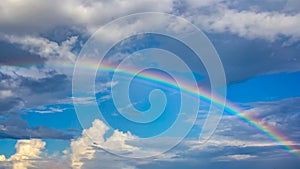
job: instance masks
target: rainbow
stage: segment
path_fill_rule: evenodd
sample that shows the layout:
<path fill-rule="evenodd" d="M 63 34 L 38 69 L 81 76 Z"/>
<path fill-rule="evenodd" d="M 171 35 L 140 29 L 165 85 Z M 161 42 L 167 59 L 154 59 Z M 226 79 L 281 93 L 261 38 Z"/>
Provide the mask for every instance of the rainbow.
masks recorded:
<path fill-rule="evenodd" d="M 217 106 L 223 106 L 220 98 L 216 97 L 212 98 L 209 92 L 206 91 L 197 87 L 193 87 L 186 83 L 179 88 L 176 82 L 169 78 L 164 78 L 158 75 L 151 73 L 146 73 L 134 74 L 135 70 L 129 68 L 125 71 L 119 72 L 115 72 L 116 66 L 112 65 L 108 63 L 102 63 L 99 67 L 98 63 L 90 62 L 83 62 L 76 65 L 76 67 L 85 70 L 97 71 L 98 70 L 106 72 L 112 72 L 120 74 L 126 76 L 131 76 L 129 77 L 135 76 L 141 79 L 164 85 L 174 89 L 179 89 L 183 92 L 200 99 L 203 101 L 209 102 Z M 242 114 L 243 110 L 232 104 L 227 102 L 224 106 L 224 111 L 229 114 L 257 129 L 263 134 L 269 138 L 277 143 L 290 153 L 300 159 L 300 152 L 297 148 L 295 143 L 291 141 L 285 136 L 267 125 L 260 122 L 260 120 L 247 114 L 248 113 L 243 113 Z M 56 65 L 52 65 L 48 64 L 49 66 L 54 68 L 69 69 L 74 69 L 74 65 L 72 64 Z M 28 67 L 34 65 L 18 65 Z M 13 65 L 9 67 L 14 67 Z M 1 65 L 0 68 L 1 71 Z"/>

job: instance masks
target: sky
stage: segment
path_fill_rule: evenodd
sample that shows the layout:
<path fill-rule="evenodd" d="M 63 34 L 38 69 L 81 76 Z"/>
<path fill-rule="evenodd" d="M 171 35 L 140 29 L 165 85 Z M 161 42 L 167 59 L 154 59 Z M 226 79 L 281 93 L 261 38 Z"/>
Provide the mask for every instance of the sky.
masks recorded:
<path fill-rule="evenodd" d="M 35 169 L 39 168 L 52 169 L 91 169 L 95 168 L 114 169 L 146 169 L 150 168 L 175 169 L 209 169 L 213 168 L 228 169 L 287 169 L 298 169 L 300 165 L 300 6 L 299 0 L 186 0 L 143 0 L 134 2 L 129 0 L 54 0 L 50 1 L 28 0 L 1 0 L 0 5 L 0 169 Z"/>

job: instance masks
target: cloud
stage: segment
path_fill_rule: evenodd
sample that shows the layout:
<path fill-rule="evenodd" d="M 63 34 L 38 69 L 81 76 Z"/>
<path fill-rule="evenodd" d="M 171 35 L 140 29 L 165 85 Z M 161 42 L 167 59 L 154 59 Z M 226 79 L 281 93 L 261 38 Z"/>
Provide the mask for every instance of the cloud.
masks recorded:
<path fill-rule="evenodd" d="M 32 60 L 38 62 L 42 62 L 45 58 L 52 68 L 66 74 L 71 75 L 72 72 L 63 68 L 57 68 L 53 65 L 69 63 L 75 59 L 77 52 L 73 51 L 74 43 L 81 41 L 80 37 L 84 34 L 92 34 L 96 29 L 115 18 L 136 12 L 154 11 L 167 12 L 183 16 L 210 34 L 216 34 L 220 33 L 228 36 L 218 38 L 212 37 L 215 45 L 220 45 L 217 49 L 220 53 L 229 82 L 241 81 L 261 74 L 282 72 L 287 71 L 295 71 L 299 70 L 299 63 L 298 50 L 295 48 L 285 48 L 281 46 L 283 43 L 288 46 L 296 42 L 300 35 L 298 30 L 299 24 L 299 13 L 293 14 L 287 13 L 283 10 L 277 12 L 267 10 L 271 2 L 252 4 L 250 6 L 258 6 L 262 9 L 258 11 L 246 8 L 238 9 L 242 6 L 247 6 L 245 2 L 228 2 L 220 0 L 192 1 L 166 1 L 162 2 L 148 1 L 142 1 L 132 4 L 125 1 L 83 1 L 79 0 L 73 1 L 68 0 L 63 2 L 58 1 L 48 2 L 38 2 L 31 0 L 25 3 L 21 2 L 15 3 L 8 0 L 4 1 L 6 14 L 1 17 L 0 21 L 5 29 L 9 30 L 9 32 L 4 31 L 4 37 L 9 42 L 18 45 L 32 55 Z M 142 29 L 142 27 L 149 27 L 153 22 L 145 20 L 145 21 L 137 24 L 133 24 L 129 29 Z M 102 38 L 107 37 L 113 38 L 127 30 L 121 28 L 105 34 Z M 265 39 L 276 43 L 270 45 L 270 42 L 249 41 L 242 38 L 253 39 Z M 46 34 L 55 34 L 56 31 L 65 33 L 59 33 L 59 41 L 53 40 L 53 37 Z M 249 52 L 249 48 L 259 48 L 253 53 Z M 36 8 L 29 10 L 28 9 L 33 3 Z M 280 0 L 279 4 L 289 4 L 293 1 L 286 3 Z M 75 27 L 79 31 L 70 34 Z M 248 64 L 248 60 L 257 61 L 252 64 Z M 8 59 L 5 64 L 14 64 Z M 111 8 L 119 10 L 106 10 Z M 19 26 L 24 29 L 18 30 Z M 287 36 L 288 40 L 283 38 Z M 16 13 L 13 11 L 21 11 Z M 47 23 L 43 22 L 47 19 Z M 271 59 L 272 63 L 268 63 Z M 243 37 L 238 38 L 233 36 Z M 42 11 L 43 13 L 37 14 Z"/>
<path fill-rule="evenodd" d="M 281 72 L 291 72 L 300 70 L 299 63 L 300 59 L 298 54 L 299 52 L 297 45 L 299 41 L 299 28 L 300 20 L 299 9 L 292 13 L 286 12 L 284 8 L 285 3 L 290 4 L 290 1 L 261 1 L 257 2 L 249 1 L 214 1 L 213 0 L 200 3 L 193 3 L 194 1 L 183 2 L 176 7 L 178 14 L 188 19 L 205 31 L 217 50 L 224 66 L 228 83 L 234 83 L 243 81 L 253 77 L 268 74 L 273 74 Z"/>
<path fill-rule="evenodd" d="M 240 160 L 244 160 L 249 159 L 257 157 L 256 156 L 244 154 L 237 154 L 233 155 L 228 155 L 219 157 L 214 160 L 221 161 L 225 161 Z"/>
<path fill-rule="evenodd" d="M 64 132 L 41 126 L 31 127 L 18 116 L 6 117 L 15 114 L 23 113 L 22 108 L 43 107 L 48 104 L 65 103 L 71 103 L 69 95 L 71 71 L 55 67 L 65 64 L 72 64 L 76 58 L 77 50 L 81 47 L 78 43 L 95 31 L 98 27 L 118 17 L 137 12 L 154 11 L 167 12 L 184 16 L 207 32 L 220 53 L 230 82 L 235 82 L 268 73 L 274 73 L 300 70 L 299 63 L 299 48 L 295 45 L 299 40 L 300 34 L 299 30 L 300 22 L 297 1 L 291 1 L 281 10 L 276 10 L 276 6 L 259 6 L 255 4 L 248 7 L 236 1 L 232 2 L 207 0 L 203 1 L 140 1 L 133 3 L 128 0 L 98 1 L 86 0 L 46 1 L 30 0 L 25 2 L 19 1 L 3 0 L 0 5 L 0 24 L 1 39 L 0 48 L 6 54 L 0 57 L 0 110 L 1 117 L 5 116 L 6 120 L 0 120 L 0 138 L 35 138 L 68 139 L 73 137 Z M 108 127 L 102 122 L 96 119 L 90 128 L 82 131 L 82 136 L 71 141 L 70 149 L 68 153 L 71 162 L 53 167 L 60 162 L 54 161 L 44 164 L 45 168 L 70 168 L 70 166 L 77 168 L 135 168 L 184 168 L 220 168 L 222 162 L 230 160 L 242 161 L 246 163 L 257 158 L 273 158 L 277 161 L 286 163 L 286 153 L 280 149 L 280 145 L 264 138 L 258 131 L 249 129 L 249 126 L 237 122 L 229 117 L 225 117 L 215 135 L 207 144 L 200 146 L 196 140 L 184 143 L 165 155 L 165 159 L 160 157 L 144 160 L 130 160 L 117 157 L 105 152 L 103 148 L 117 152 L 129 153 L 139 151 L 139 144 L 130 142 L 134 135 L 115 130 L 106 138 Z M 275 102 L 250 103 L 253 108 L 244 112 L 255 116 L 265 123 L 279 130 L 283 131 L 293 139 L 289 144 L 299 144 L 299 106 L 298 98 L 294 98 Z M 7 164 L 13 164 L 15 168 L 31 168 L 35 159 L 41 159 L 42 149 L 46 146 L 43 141 L 36 139 L 29 140 L 19 140 L 16 145 L 17 153 L 7 159 L 1 154 L 0 160 Z M 169 144 L 167 140 L 156 140 L 151 143 L 154 152 L 162 144 Z M 151 25 L 150 23 L 143 25 L 132 25 L 131 30 Z M 82 98 L 81 103 L 90 103 L 91 98 Z M 102 85 L 98 91 L 104 92 L 108 85 Z M 43 112 L 61 112 L 61 110 L 50 109 Z M 278 0 L 275 4 L 281 4 L 284 0 Z M 31 65 L 30 67 L 23 67 L 19 64 Z M 296 161 L 287 165 L 300 163 Z M 237 163 L 236 168 L 242 168 Z M 289 166 L 290 169 L 298 166 Z M 274 3 L 273 0 L 266 4 Z"/>
<path fill-rule="evenodd" d="M 40 65 L 44 63 L 44 59 L 37 55 L 35 55 L 26 50 L 21 49 L 20 47 L 4 40 L 3 38 L 0 42 L 1 57 L 0 58 L 0 65 L 17 66 L 39 65 Z"/>
<path fill-rule="evenodd" d="M 40 94 L 54 92 L 54 93 L 58 93 L 63 91 L 68 90 L 70 91 L 69 86 L 70 88 L 70 82 L 68 78 L 65 74 L 53 74 L 55 75 L 50 75 L 50 76 L 37 79 L 30 78 L 26 78 L 18 77 L 22 79 L 20 86 L 20 87 L 24 87 L 30 90 L 30 93 L 36 93 Z"/>
<path fill-rule="evenodd" d="M 71 151 L 67 154 L 70 154 L 73 168 L 93 168 L 98 167 L 111 168 L 112 163 L 119 168 L 123 166 L 134 166 L 137 168 L 179 168 L 185 166 L 185 167 L 196 168 L 200 166 L 204 166 L 204 168 L 211 168 L 212 166 L 221 165 L 222 162 L 229 162 L 231 165 L 233 161 L 244 161 L 248 162 L 250 160 L 255 161 L 262 157 L 266 159 L 279 159 L 286 158 L 286 152 L 281 147 L 281 143 L 274 142 L 264 137 L 264 136 L 243 123 L 237 123 L 235 118 L 226 118 L 221 123 L 214 135 L 214 136 L 205 143 L 200 144 L 197 139 L 190 138 L 185 140 L 168 152 L 160 156 L 146 159 L 141 159 L 137 161 L 133 159 L 126 159 L 115 156 L 103 150 L 103 148 L 107 150 L 114 150 L 120 152 L 122 148 L 130 152 L 139 151 L 141 144 L 129 140 L 132 136 L 115 130 L 111 136 L 107 138 L 104 137 L 108 131 L 108 127 L 100 120 L 95 120 L 90 128 L 83 130 L 81 137 L 71 142 Z M 147 143 L 153 146 L 149 150 L 156 151 L 160 145 L 168 143 L 168 139 L 156 139 Z M 285 142 L 290 145 L 299 145 L 299 142 Z M 226 127 L 230 129 L 222 130 Z M 227 135 L 229 132 L 234 134 Z M 276 150 L 276 154 L 272 153 Z M 235 125 L 228 125 L 229 124 L 237 124 Z"/>
<path fill-rule="evenodd" d="M 282 35 L 296 39 L 298 39 L 300 35 L 300 31 L 296 28 L 300 26 L 300 14 L 292 16 L 286 15 L 287 14 L 264 12 L 259 13 L 244 11 L 240 12 L 233 10 L 226 10 L 220 18 L 215 18 L 211 20 L 206 20 L 207 25 L 203 26 L 209 29 L 206 30 L 210 30 L 218 32 L 225 32 L 227 31 L 234 34 L 238 34 L 239 36 L 249 38 L 251 39 L 256 38 L 260 38 L 267 39 L 273 41 Z M 276 27 L 272 26 L 276 24 Z"/>
<path fill-rule="evenodd" d="M 120 157 L 120 155 L 124 155 L 132 153 L 153 153 L 158 154 L 156 151 L 158 150 L 161 144 L 167 144 L 168 139 L 156 139 L 148 142 L 150 148 L 149 148 L 147 152 L 142 152 L 142 146 L 145 146 L 145 143 L 137 143 L 133 141 L 137 137 L 128 132 L 125 133 L 115 129 L 111 132 L 109 131 L 109 127 L 100 120 L 96 119 L 93 122 L 91 127 L 82 131 L 82 136 L 78 138 L 71 141 L 70 146 L 70 150 L 66 150 L 66 154 L 70 156 L 72 168 L 80 169 L 82 168 L 86 169 L 101 168 L 139 168 L 138 165 L 151 163 L 155 160 L 159 160 L 166 161 L 172 158 L 173 154 L 166 153 L 152 158 L 139 158 L 139 160 L 132 158 Z"/>
<path fill-rule="evenodd" d="M 39 109 L 33 110 L 34 112 L 42 114 L 55 113 L 62 113 L 64 111 L 69 109 L 67 108 L 62 108 L 48 107 L 44 107 L 43 109 Z"/>
<path fill-rule="evenodd" d="M 49 168 L 56 166 L 59 168 L 83 168 L 87 169 L 91 168 L 146 168 L 180 168 L 184 167 L 193 168 L 211 168 L 214 166 L 223 166 L 225 161 L 228 167 L 234 163 L 238 166 L 244 166 L 245 164 L 235 163 L 242 161 L 245 163 L 256 162 L 260 161 L 262 165 L 257 168 L 265 168 L 261 166 L 269 166 L 268 162 L 273 160 L 283 162 L 289 159 L 285 151 L 281 149 L 281 145 L 270 141 L 263 137 L 257 138 L 251 137 L 240 139 L 235 135 L 224 137 L 217 132 L 209 141 L 204 144 L 199 144 L 199 141 L 195 139 L 187 139 L 173 149 L 162 156 L 138 160 L 127 158 L 122 158 L 109 153 L 103 149 L 120 151 L 124 150 L 128 152 L 138 151 L 138 144 L 132 145 L 130 141 L 133 136 L 128 133 L 124 133 L 116 130 L 110 136 L 106 136 L 109 128 L 101 120 L 95 120 L 91 127 L 82 131 L 82 136 L 71 141 L 70 145 L 70 149 L 65 150 L 63 156 L 54 156 L 50 160 L 47 151 L 42 151 L 45 146 L 41 140 L 34 142 L 29 140 L 21 141 L 16 144 L 17 153 L 7 159 L 2 155 L 0 158 L 4 163 L 0 165 L 8 165 L 12 164 L 18 167 L 23 167 L 38 168 L 37 166 L 45 168 Z M 161 144 L 165 144 L 169 141 L 163 139 L 152 142 L 154 147 Z M 245 130 L 241 128 L 244 124 L 240 122 L 240 127 L 233 126 L 230 131 L 234 133 L 239 130 Z M 34 146 L 33 153 L 29 155 L 26 153 L 30 146 Z M 291 161 L 290 168 L 295 168 L 295 161 Z M 260 158 L 269 159 L 263 161 L 259 160 Z M 220 129 L 224 128 L 221 124 Z M 228 124 L 228 121 L 223 122 Z M 70 163 L 65 161 L 70 160 Z"/>
<path fill-rule="evenodd" d="M 0 72 L 0 94 L 1 114 L 6 114 L 10 112 L 19 113 L 21 109 L 39 106 L 43 106 L 49 104 L 55 104 L 69 97 L 71 90 L 71 84 L 70 77 L 72 73 L 72 68 L 71 66 L 76 58 L 75 54 L 72 50 L 77 40 L 77 36 L 70 37 L 59 43 L 42 37 L 30 35 L 19 36 L 15 35 L 5 35 L 4 38 L 7 42 L 0 44 L 4 44 L 3 49 L 8 45 L 8 49 L 4 50 L 4 57 L 1 57 L 2 60 Z M 69 66 L 64 66 L 66 64 Z"/>
<path fill-rule="evenodd" d="M 48 32 L 56 28 L 63 27 L 68 27 L 68 29 L 76 29 L 82 32 L 87 31 L 89 35 L 94 32 L 98 27 L 116 18 L 126 15 L 139 12 L 155 11 L 182 14 L 190 19 L 207 31 L 222 32 L 229 32 L 247 38 L 261 38 L 270 40 L 274 40 L 282 35 L 298 39 L 300 35 L 298 28 L 300 23 L 299 20 L 299 14 L 289 14 L 284 12 L 292 9 L 291 6 L 296 6 L 294 1 L 279 1 L 275 3 L 286 7 L 278 12 L 267 10 L 272 6 L 269 1 L 252 3 L 248 4 L 253 8 L 238 8 L 248 3 L 244 1 L 238 2 L 228 2 L 221 0 L 206 0 L 201 2 L 192 0 L 185 2 L 183 1 L 169 0 L 163 2 L 146 0 L 133 3 L 129 1 L 121 1 L 117 0 L 109 1 L 94 1 L 90 0 L 86 1 L 78 0 L 73 1 L 67 0 L 63 2 L 56 0 L 50 2 L 42 2 L 35 0 L 31 0 L 24 2 L 19 1 L 15 2 L 9 0 L 5 0 L 0 4 L 3 9 L 0 15 L 0 30 L 7 34 L 14 33 L 35 33 Z M 259 11 L 252 10 L 259 8 Z M 35 8 L 31 8 L 34 4 Z"/>
<path fill-rule="evenodd" d="M 49 104 L 56 104 L 61 103 L 62 100 L 71 100 L 69 96 L 71 92 L 71 80 L 67 75 L 55 72 L 47 69 L 27 68 L 13 68 L 4 66 L 0 72 L 0 94 L 1 92 L 0 101 L 0 110 L 2 115 L 13 113 L 22 114 L 24 109 L 39 107 L 42 107 Z"/>
<path fill-rule="evenodd" d="M 124 151 L 129 152 L 137 150 L 139 148 L 129 145 L 125 142 L 134 138 L 134 136 L 129 133 L 124 133 L 117 130 L 114 130 L 112 135 L 108 138 L 104 138 L 104 135 L 108 132 L 109 128 L 102 121 L 95 119 L 91 127 L 82 131 L 82 136 L 75 140 L 71 141 L 71 161 L 72 167 L 77 169 L 81 169 L 85 163 L 84 164 L 84 160 L 90 160 L 95 158 L 95 153 L 99 150 L 105 149 L 109 151 L 117 151 L 121 152 Z M 107 156 L 107 152 L 103 152 L 103 156 Z M 101 154 L 97 161 L 102 159 Z M 115 168 L 115 165 L 109 167 Z M 100 162 L 97 164 L 102 165 Z M 112 157 L 111 161 L 115 157 Z M 106 159 L 107 160 L 110 158 Z"/>
<path fill-rule="evenodd" d="M 300 36 L 300 32 L 298 28 L 300 24 L 300 14 L 288 14 L 283 12 L 262 10 L 260 11 L 256 11 L 249 9 L 242 9 L 240 10 L 232 8 L 235 7 L 237 8 L 244 3 L 238 3 L 234 5 L 234 3 L 213 1 L 208 2 L 195 8 L 193 5 L 195 3 L 186 3 L 189 5 L 186 10 L 181 13 L 203 29 L 209 32 L 222 33 L 228 32 L 243 37 L 250 39 L 258 38 L 273 41 L 283 36 L 291 38 L 299 41 Z M 263 9 L 268 7 L 260 6 Z"/>
<path fill-rule="evenodd" d="M 13 94 L 11 90 L 3 90 L 1 91 L 0 92 L 0 99 L 3 99 L 13 96 Z"/>
<path fill-rule="evenodd" d="M 11 162 L 12 164 L 12 168 L 15 169 L 27 169 L 30 167 L 34 166 L 34 161 L 40 159 L 41 159 L 42 150 L 45 148 L 46 143 L 39 139 L 33 139 L 29 140 L 18 140 L 15 146 L 16 150 L 16 153 L 12 155 L 8 158 L 6 159 L 4 155 L 1 155 L 0 161 L 3 162 Z"/>
<path fill-rule="evenodd" d="M 27 139 L 32 138 L 53 139 L 60 139 L 67 140 L 72 138 L 73 136 L 62 131 L 57 130 L 53 129 L 43 126 L 39 126 L 29 127 L 28 123 L 22 119 L 18 117 L 11 117 L 0 121 L 0 139 Z"/>
<path fill-rule="evenodd" d="M 249 116 L 259 120 L 258 122 L 263 125 L 265 125 L 279 132 L 284 133 L 288 138 L 293 140 L 298 141 L 300 140 L 299 134 L 298 132 L 300 128 L 300 126 L 298 122 L 300 119 L 300 114 L 299 116 L 300 108 L 300 99 L 299 97 L 296 97 L 292 98 L 288 98 L 280 100 L 267 102 L 259 102 L 249 103 L 247 104 L 253 108 L 244 111 L 243 113 L 247 116 Z"/>
<path fill-rule="evenodd" d="M 28 36 L 22 36 L 8 35 L 4 37 L 9 43 L 20 45 L 22 49 L 30 52 L 31 54 L 41 56 L 39 57 L 45 58 L 48 62 L 52 63 L 52 64 L 57 62 L 57 61 L 61 62 L 70 63 L 74 63 L 76 56 L 73 52 L 71 52 L 77 39 L 77 37 L 76 36 L 70 37 L 66 40 L 60 43 L 59 45 L 57 42 L 51 41 L 45 38 L 40 37 Z"/>
<path fill-rule="evenodd" d="M 5 114 L 9 112 L 12 112 L 17 109 L 23 106 L 24 104 L 23 100 L 17 96 L 15 96 L 15 89 L 18 85 L 18 81 L 14 79 L 9 75 L 5 74 L 0 71 L 0 106 L 1 104 L 0 111 L 0 115 Z"/>
<path fill-rule="evenodd" d="M 92 33 L 101 25 L 111 20 L 111 19 L 123 16 L 132 13 L 150 11 L 163 11 L 167 12 L 172 10 L 172 0 L 167 0 L 162 2 L 160 1 L 145 0 L 132 3 L 128 0 L 124 1 L 115 0 L 111 1 L 100 1 L 90 0 L 86 1 L 80 0 L 69 0 L 63 1 L 56 0 L 49 2 L 43 2 L 36 0 L 31 0 L 24 2 L 18 1 L 4 0 L 1 4 L 0 8 L 6 10 L 1 10 L 0 15 L 0 21 L 1 25 L 0 28 L 1 32 L 10 33 L 30 33 L 45 32 L 57 27 L 67 26 L 70 27 L 76 27 L 85 31 Z M 98 15 L 100 11 L 102 15 Z"/>

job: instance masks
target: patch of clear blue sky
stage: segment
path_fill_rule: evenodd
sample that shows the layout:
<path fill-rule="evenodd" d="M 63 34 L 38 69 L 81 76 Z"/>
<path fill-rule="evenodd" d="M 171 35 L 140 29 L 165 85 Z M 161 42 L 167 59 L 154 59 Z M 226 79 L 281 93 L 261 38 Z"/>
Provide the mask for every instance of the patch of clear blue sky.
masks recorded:
<path fill-rule="evenodd" d="M 0 155 L 5 155 L 7 159 L 9 157 L 16 152 L 15 148 L 14 148 L 17 141 L 18 140 L 10 139 L 0 139 Z"/>
<path fill-rule="evenodd" d="M 22 116 L 24 120 L 28 121 L 29 126 L 44 126 L 55 129 L 59 130 L 76 129 L 81 129 L 77 119 L 77 116 L 72 105 L 60 104 L 62 105 L 50 105 L 46 106 L 46 108 L 53 107 L 58 108 L 63 110 L 62 112 L 44 113 L 35 112 L 35 108 L 27 114 Z"/>
<path fill-rule="evenodd" d="M 288 73 L 280 73 L 276 74 L 264 75 L 252 78 L 248 80 L 238 83 L 231 84 L 228 86 L 227 97 L 230 101 L 243 103 L 261 101 L 274 101 L 294 97 L 300 97 L 300 71 L 296 72 Z"/>
<path fill-rule="evenodd" d="M 63 151 L 69 148 L 70 146 L 70 141 L 68 140 L 61 140 L 49 139 L 45 139 L 47 140 L 42 140 L 46 142 L 45 150 L 46 149 L 48 153 L 48 154 L 59 153 L 61 156 L 63 152 Z"/>

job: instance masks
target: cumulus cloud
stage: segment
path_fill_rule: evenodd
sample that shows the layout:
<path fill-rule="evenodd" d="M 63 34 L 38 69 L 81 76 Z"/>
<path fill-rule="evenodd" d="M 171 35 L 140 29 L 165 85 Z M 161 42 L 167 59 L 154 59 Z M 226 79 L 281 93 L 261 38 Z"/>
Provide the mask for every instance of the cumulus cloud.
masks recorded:
<path fill-rule="evenodd" d="M 1 155 L 0 161 L 5 162 L 11 162 L 12 164 L 12 168 L 15 169 L 26 169 L 30 168 L 34 166 L 34 161 L 40 159 L 41 159 L 42 150 L 45 148 L 46 143 L 39 139 L 33 139 L 29 140 L 18 140 L 15 146 L 16 150 L 16 153 L 10 156 L 10 157 L 6 159 L 4 155 Z"/>
<path fill-rule="evenodd" d="M 149 164 L 156 160 L 167 161 L 171 161 L 175 154 L 169 153 L 161 154 L 151 158 L 140 158 L 137 160 L 136 158 L 132 158 L 120 157 L 123 155 L 125 156 L 131 153 L 136 153 L 137 155 L 145 153 L 160 154 L 156 152 L 162 144 L 168 144 L 168 141 L 172 141 L 172 138 L 156 139 L 151 140 L 146 143 L 134 142 L 137 137 L 128 132 L 125 133 L 115 129 L 109 135 L 109 127 L 100 120 L 96 119 L 93 122 L 91 127 L 82 131 L 82 135 L 78 138 L 71 141 L 70 146 L 70 150 L 66 150 L 66 155 L 70 156 L 71 164 L 72 168 L 80 169 L 107 168 L 107 169 L 114 168 L 139 168 L 138 165 L 144 165 Z M 145 147 L 145 143 L 148 148 L 146 152 L 141 150 Z"/>
<path fill-rule="evenodd" d="M 97 151 L 98 150 L 104 149 L 109 151 L 128 152 L 134 151 L 138 149 L 138 148 L 127 144 L 126 142 L 134 138 L 134 136 L 130 133 L 124 133 L 117 130 L 114 130 L 113 134 L 109 138 L 104 138 L 105 134 L 109 131 L 109 127 L 105 125 L 102 121 L 96 119 L 93 123 L 91 127 L 82 131 L 82 136 L 79 138 L 71 142 L 71 161 L 72 167 L 77 169 L 81 169 L 84 164 L 84 160 L 90 160 L 94 158 Z M 105 155 L 106 151 L 102 154 L 104 157 L 108 154 Z M 100 155 L 99 159 L 104 158 Z M 103 164 L 97 163 L 101 166 Z M 114 159 L 114 157 L 111 158 Z"/>
<path fill-rule="evenodd" d="M 41 156 L 48 151 L 42 151 L 46 144 L 42 141 L 37 139 L 27 140 L 19 140 L 16 145 L 17 153 L 8 158 L 2 155 L 0 157 L 2 164 L 9 163 L 6 166 L 12 165 L 16 167 L 31 168 L 36 168 L 40 167 L 49 168 L 56 166 L 59 168 L 75 168 L 79 169 L 83 168 L 87 169 L 92 168 L 167 168 L 180 168 L 184 167 L 195 168 L 201 166 L 204 168 L 209 168 L 220 165 L 224 162 L 233 161 L 242 161 L 249 162 L 249 160 L 255 161 L 261 158 L 276 159 L 280 161 L 286 156 L 285 151 L 281 149 L 281 144 L 274 142 L 270 142 L 267 138 L 254 136 L 241 139 L 241 134 L 238 138 L 234 135 L 224 137 L 218 132 L 209 140 L 204 144 L 199 144 L 199 141 L 195 139 L 187 139 L 161 157 L 156 157 L 138 160 L 118 157 L 103 150 L 110 150 L 131 152 L 139 150 L 138 144 L 131 145 L 130 141 L 134 136 L 129 133 L 125 133 L 115 130 L 111 135 L 107 137 L 108 127 L 101 120 L 95 120 L 91 127 L 82 131 L 82 136 L 71 141 L 70 148 L 64 151 L 65 156 L 55 156 L 52 160 L 47 158 L 50 155 Z M 163 144 L 167 144 L 168 140 L 158 139 L 148 144 L 153 144 L 154 147 Z M 239 127 L 233 126 L 228 132 L 236 132 L 245 124 L 241 123 Z M 225 126 L 221 125 L 219 128 L 220 131 Z M 246 132 L 252 130 L 246 127 Z M 69 159 L 71 163 L 64 162 Z M 228 121 L 223 122 L 228 124 Z M 28 150 L 31 150 L 29 154 Z M 56 163 L 55 165 L 51 163 Z"/>
<path fill-rule="evenodd" d="M 199 140 L 191 138 L 185 140 L 173 149 L 163 155 L 146 159 L 141 159 L 137 161 L 133 159 L 123 159 L 107 152 L 104 150 L 114 150 L 120 153 L 122 149 L 130 152 L 139 151 L 140 144 L 130 140 L 132 139 L 132 135 L 115 130 L 111 136 L 107 138 L 104 137 L 108 131 L 108 127 L 100 120 L 95 120 L 90 128 L 83 130 L 82 136 L 77 139 L 72 141 L 70 149 L 68 153 L 71 159 L 71 163 L 74 168 L 93 168 L 97 167 L 112 168 L 111 163 L 114 163 L 114 167 L 118 165 L 118 168 L 134 166 L 138 168 L 152 168 L 156 167 L 168 168 L 172 166 L 175 168 L 181 166 L 187 166 L 187 162 L 191 164 L 190 168 L 202 166 L 206 164 L 208 169 L 213 165 L 218 165 L 223 162 L 228 161 L 243 161 L 256 160 L 261 157 L 268 158 L 280 158 L 285 157 L 286 152 L 281 148 L 282 144 L 277 142 L 271 141 L 258 131 L 250 128 L 247 124 L 236 122 L 236 119 L 232 117 L 226 117 L 222 121 L 214 135 L 206 143 L 200 143 Z M 156 139 L 147 143 L 153 145 L 149 151 L 156 151 L 160 145 L 168 143 L 168 138 L 163 139 Z M 300 144 L 297 142 L 289 141 L 286 144 L 295 146 Z M 274 152 L 276 149 L 276 154 L 270 152 L 271 148 Z M 241 134 L 240 130 L 244 130 Z M 236 124 L 234 125 L 227 125 L 229 124 Z M 259 152 L 255 151 L 259 149 Z M 207 163 L 207 160 L 211 161 Z M 174 165 L 175 163 L 179 165 Z"/>

